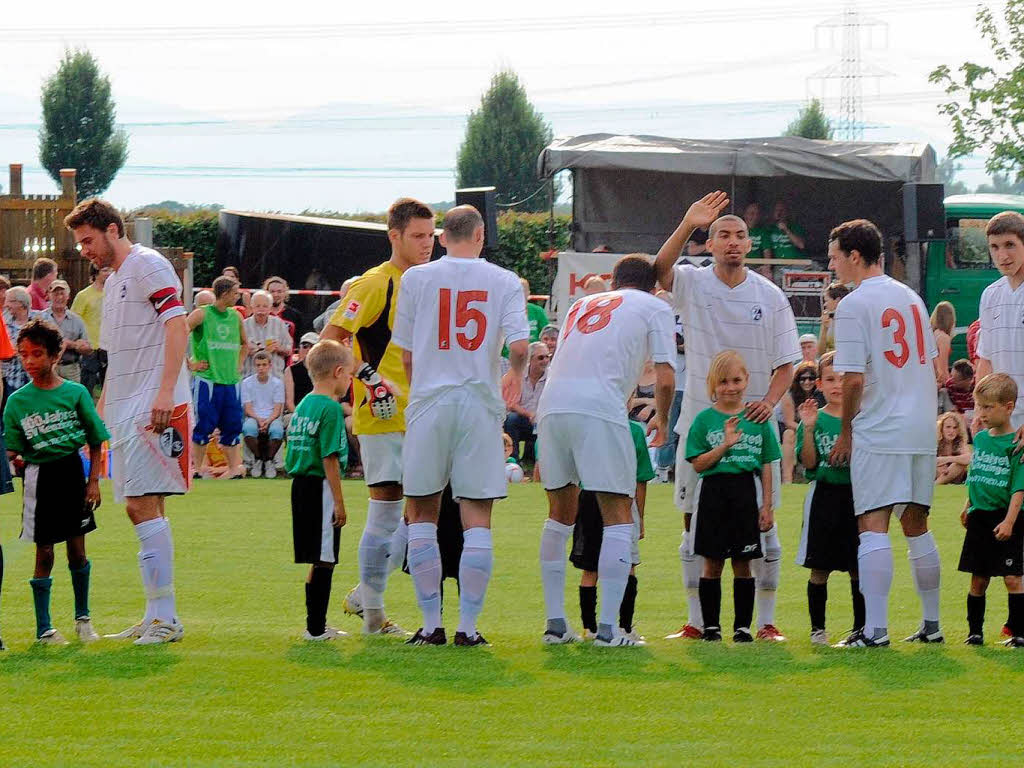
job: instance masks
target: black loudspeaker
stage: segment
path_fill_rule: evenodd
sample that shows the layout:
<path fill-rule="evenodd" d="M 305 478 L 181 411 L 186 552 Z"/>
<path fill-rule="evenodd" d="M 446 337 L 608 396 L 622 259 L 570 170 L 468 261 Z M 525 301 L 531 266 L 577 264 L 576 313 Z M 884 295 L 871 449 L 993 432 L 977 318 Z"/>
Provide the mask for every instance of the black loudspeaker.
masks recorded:
<path fill-rule="evenodd" d="M 463 188 L 456 190 L 455 197 L 456 205 L 471 205 L 480 213 L 484 221 L 484 250 L 488 252 L 496 250 L 498 246 L 497 209 L 495 187 Z"/>
<path fill-rule="evenodd" d="M 907 242 L 924 242 L 932 240 L 944 240 L 946 236 L 944 204 L 944 186 L 940 184 L 911 183 L 903 185 L 904 237 Z"/>

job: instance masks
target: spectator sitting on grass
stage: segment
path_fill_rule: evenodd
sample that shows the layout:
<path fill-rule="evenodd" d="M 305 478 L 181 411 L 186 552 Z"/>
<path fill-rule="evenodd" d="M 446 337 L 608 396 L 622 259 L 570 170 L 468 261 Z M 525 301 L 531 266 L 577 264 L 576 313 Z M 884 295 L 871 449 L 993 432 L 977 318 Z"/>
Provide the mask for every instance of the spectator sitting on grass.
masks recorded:
<path fill-rule="evenodd" d="M 280 379 L 283 375 L 284 370 L 292 355 L 292 340 L 285 321 L 273 313 L 273 299 L 267 291 L 259 290 L 253 292 L 250 301 L 252 315 L 244 320 L 243 325 L 249 344 L 249 355 L 246 361 L 244 371 L 245 375 L 252 375 L 255 371 L 253 363 L 255 354 L 262 351 L 270 355 L 272 375 Z"/>
<path fill-rule="evenodd" d="M 529 345 L 529 359 L 526 372 L 523 378 L 522 388 L 519 402 L 511 407 L 505 421 L 504 431 L 511 436 L 514 446 L 513 456 L 519 461 L 520 457 L 518 449 L 520 441 L 527 443 L 521 459 L 532 460 L 537 406 L 546 381 L 546 372 L 551 356 L 546 345 L 542 342 L 535 342 Z"/>
<path fill-rule="evenodd" d="M 806 333 L 799 336 L 799 341 L 803 362 L 816 364 L 818 355 L 818 337 L 811 333 Z"/>
<path fill-rule="evenodd" d="M 284 437 L 282 417 L 285 403 L 284 385 L 280 379 L 271 375 L 271 360 L 267 352 L 258 352 L 253 357 L 255 373 L 242 380 L 242 399 L 245 419 L 243 423 L 242 430 L 246 444 L 253 456 L 251 476 L 273 478 L 277 475 L 274 459 Z M 266 439 L 261 447 L 261 437 Z"/>
<path fill-rule="evenodd" d="M 937 422 L 937 445 L 936 484 L 960 484 L 965 482 L 972 456 L 972 452 L 968 439 L 964 417 L 953 410 L 941 415 Z"/>
<path fill-rule="evenodd" d="M 553 356 L 556 350 L 559 334 L 559 328 L 554 325 L 546 325 L 541 331 L 540 336 L 540 340 L 548 347 L 549 353 Z"/>
<path fill-rule="evenodd" d="M 967 359 L 961 359 L 952 364 L 950 377 L 946 380 L 944 386 L 956 411 L 962 414 L 973 412 L 975 405 L 974 396 L 975 372 L 973 367 Z"/>
<path fill-rule="evenodd" d="M 817 388 L 818 371 L 816 362 L 803 360 L 795 369 L 793 381 L 788 391 L 780 401 L 782 418 L 780 422 L 780 433 L 782 437 L 782 457 L 781 470 L 783 483 L 791 483 L 796 462 L 796 450 L 795 439 L 798 422 L 797 412 L 800 406 L 806 399 L 814 399 L 820 409 L 826 406 L 825 396 Z"/>
<path fill-rule="evenodd" d="M 587 278 L 582 287 L 582 291 L 584 295 L 593 295 L 599 293 L 607 292 L 609 289 L 608 283 L 600 277 L 596 275 L 592 275 L 591 277 Z"/>

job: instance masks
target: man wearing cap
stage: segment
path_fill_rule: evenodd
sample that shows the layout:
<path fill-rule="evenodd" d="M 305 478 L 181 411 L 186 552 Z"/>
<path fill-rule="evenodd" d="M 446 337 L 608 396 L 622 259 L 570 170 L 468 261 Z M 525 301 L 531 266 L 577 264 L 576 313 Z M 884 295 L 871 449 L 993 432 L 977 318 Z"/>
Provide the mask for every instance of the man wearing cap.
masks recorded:
<path fill-rule="evenodd" d="M 816 364 L 818 352 L 818 337 L 811 333 L 805 333 L 798 338 L 802 356 L 802 362 L 810 362 Z"/>
<path fill-rule="evenodd" d="M 85 323 L 81 317 L 67 308 L 70 292 L 69 284 L 61 279 L 55 279 L 49 286 L 47 293 L 51 306 L 40 313 L 40 317 L 51 322 L 60 330 L 65 342 L 62 356 L 57 368 L 58 375 L 65 379 L 81 383 L 81 357 L 92 352 Z"/>

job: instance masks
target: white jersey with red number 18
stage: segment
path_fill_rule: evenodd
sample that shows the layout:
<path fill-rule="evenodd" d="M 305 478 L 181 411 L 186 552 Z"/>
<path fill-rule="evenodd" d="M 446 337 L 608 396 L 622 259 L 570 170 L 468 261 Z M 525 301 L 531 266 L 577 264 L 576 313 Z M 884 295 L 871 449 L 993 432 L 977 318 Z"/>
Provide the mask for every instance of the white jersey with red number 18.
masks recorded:
<path fill-rule="evenodd" d="M 864 373 L 864 388 L 859 412 L 853 422 L 854 448 L 882 454 L 934 454 L 936 449 L 937 388 L 933 360 L 938 355 L 926 308 L 920 297 L 909 287 L 887 276 L 868 278 L 838 304 L 835 319 L 836 354 L 834 367 L 837 372 Z"/>
<path fill-rule="evenodd" d="M 473 389 L 494 413 L 503 413 L 505 407 L 500 391 L 500 355 L 503 343 L 529 339 L 525 300 L 520 282 L 514 273 L 479 258 L 470 259 L 445 256 L 439 260 L 407 270 L 402 278 L 391 342 L 400 348 L 411 351 L 413 375 L 406 415 L 407 423 L 424 411 L 434 399 L 457 387 Z"/>
<path fill-rule="evenodd" d="M 556 351 L 547 373 L 547 381 L 538 406 L 538 419 L 553 413 L 577 413 L 625 424 L 627 420 L 626 401 L 633 392 L 647 360 L 676 366 L 675 316 L 668 304 L 648 293 L 632 289 L 622 289 L 583 297 L 574 303 L 566 317 Z"/>

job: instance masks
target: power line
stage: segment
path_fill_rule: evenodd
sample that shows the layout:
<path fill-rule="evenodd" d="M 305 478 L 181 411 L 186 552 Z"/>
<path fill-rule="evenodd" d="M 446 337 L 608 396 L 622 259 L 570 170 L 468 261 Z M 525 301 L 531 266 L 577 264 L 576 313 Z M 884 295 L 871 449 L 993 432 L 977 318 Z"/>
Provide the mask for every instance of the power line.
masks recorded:
<path fill-rule="evenodd" d="M 161 40 L 177 42 L 334 39 L 343 38 L 359 39 L 396 37 L 451 36 L 533 32 L 563 34 L 568 31 L 601 30 L 619 31 L 626 29 L 719 24 L 736 21 L 763 22 L 806 17 L 809 5 L 792 3 L 788 5 L 767 5 L 750 8 L 715 9 L 696 14 L 691 12 L 625 13 L 585 16 L 515 18 L 451 21 L 447 20 L 425 21 L 291 25 L 181 26 L 143 26 L 119 29 L 107 27 L 11 27 L 0 30 L 0 37 L 10 43 L 63 42 L 68 40 L 139 43 Z M 936 10 L 933 0 L 873 1 L 864 4 L 864 11 L 891 14 Z M 947 0 L 943 7 L 947 9 L 974 7 L 977 0 Z M 839 9 L 841 5 L 833 3 L 815 11 Z"/>

